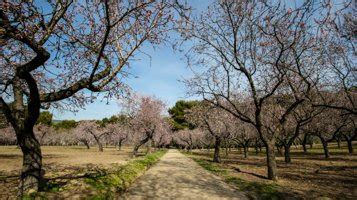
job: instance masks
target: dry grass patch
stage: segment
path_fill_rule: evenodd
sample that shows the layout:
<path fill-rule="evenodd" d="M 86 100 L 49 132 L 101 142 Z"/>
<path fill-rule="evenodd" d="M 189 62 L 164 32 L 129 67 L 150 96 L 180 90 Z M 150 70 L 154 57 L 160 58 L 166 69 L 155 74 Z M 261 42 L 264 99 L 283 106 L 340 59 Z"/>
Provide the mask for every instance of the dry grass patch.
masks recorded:
<path fill-rule="evenodd" d="M 48 184 L 46 189 L 54 191 L 59 190 L 66 190 L 72 188 L 80 188 L 84 186 L 80 179 L 95 174 L 99 174 L 113 170 L 119 166 L 126 164 L 131 159 L 132 147 L 124 147 L 120 152 L 113 147 L 104 148 L 104 152 L 99 152 L 97 148 L 92 146 L 91 150 L 81 146 L 42 146 L 43 160 L 43 168 L 45 171 L 45 178 L 52 183 Z M 18 180 L 21 171 L 22 157 L 21 151 L 15 146 L 0 146 L 0 199 L 14 198 L 17 192 Z"/>
<path fill-rule="evenodd" d="M 226 181 L 241 187 L 243 191 L 250 190 L 251 196 L 261 199 L 271 199 L 270 197 L 277 199 L 293 198 L 300 199 L 313 199 L 320 198 L 343 199 L 357 199 L 357 153 L 348 154 L 345 146 L 341 149 L 337 148 L 336 145 L 330 145 L 331 158 L 327 159 L 323 158 L 323 151 L 320 145 L 315 145 L 314 149 L 309 149 L 309 153 L 305 154 L 299 149 L 292 149 L 292 164 L 285 164 L 283 155 L 278 155 L 277 159 L 278 167 L 278 181 L 275 183 L 265 178 L 266 174 L 265 156 L 262 152 L 257 155 L 253 153 L 246 159 L 237 151 L 232 151 L 228 156 L 222 155 L 222 164 L 215 164 L 210 161 L 212 157 L 213 152 L 201 151 L 194 151 L 190 156 L 199 162 L 206 162 L 206 165 L 212 165 L 219 170 L 224 171 Z M 270 192 L 273 196 L 266 194 Z M 356 143 L 353 147 L 357 148 Z M 222 176 L 222 173 L 217 174 Z"/>

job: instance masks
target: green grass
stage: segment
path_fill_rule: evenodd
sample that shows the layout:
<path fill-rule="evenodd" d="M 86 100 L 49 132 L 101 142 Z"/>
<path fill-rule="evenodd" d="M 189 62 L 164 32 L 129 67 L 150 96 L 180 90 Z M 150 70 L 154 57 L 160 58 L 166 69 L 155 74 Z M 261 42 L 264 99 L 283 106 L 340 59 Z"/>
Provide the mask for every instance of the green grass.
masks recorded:
<path fill-rule="evenodd" d="M 167 152 L 165 151 L 160 151 L 147 155 L 142 158 L 140 158 L 130 161 L 125 165 L 118 168 L 115 172 L 108 174 L 104 174 L 102 175 L 89 177 L 84 179 L 85 182 L 90 185 L 91 189 L 94 190 L 97 195 L 94 196 L 90 199 L 114 199 L 115 194 L 120 193 L 126 190 L 131 183 L 139 176 L 150 167 L 156 163 L 157 163 L 160 158 Z"/>
<path fill-rule="evenodd" d="M 248 192 L 247 193 L 249 198 L 254 198 L 254 196 L 258 196 L 260 200 L 261 199 L 284 199 L 282 194 L 278 191 L 278 186 L 275 184 L 265 184 L 254 182 L 248 182 L 244 180 L 237 177 L 231 176 L 227 175 L 229 176 L 224 177 L 225 181 L 230 184 L 232 184 L 236 186 L 242 191 Z"/>
<path fill-rule="evenodd" d="M 228 171 L 227 170 L 220 167 L 207 160 L 203 159 L 195 158 L 191 158 L 201 166 L 207 170 L 214 173 L 218 175 L 227 175 L 228 173 Z"/>
<path fill-rule="evenodd" d="M 279 192 L 277 184 L 270 184 L 253 182 L 249 182 L 239 178 L 233 175 L 234 172 L 231 172 L 229 169 L 225 167 L 202 158 L 193 157 L 191 154 L 185 154 L 190 157 L 201 166 L 205 169 L 223 178 L 226 183 L 236 186 L 240 190 L 244 192 L 250 199 L 283 199 L 283 194 Z"/>

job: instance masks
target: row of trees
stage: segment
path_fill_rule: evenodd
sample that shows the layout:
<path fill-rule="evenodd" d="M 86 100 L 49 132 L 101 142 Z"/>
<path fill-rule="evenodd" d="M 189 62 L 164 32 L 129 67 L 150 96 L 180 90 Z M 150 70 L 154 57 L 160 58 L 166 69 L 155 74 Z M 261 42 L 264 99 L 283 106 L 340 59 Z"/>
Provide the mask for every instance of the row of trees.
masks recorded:
<path fill-rule="evenodd" d="M 195 115 L 202 116 L 196 123 L 207 130 L 215 139 L 215 144 L 219 145 L 221 139 L 227 137 L 227 130 L 232 126 L 231 134 L 239 134 L 237 139 L 243 145 L 251 135 L 259 138 L 266 150 L 268 179 L 277 180 L 277 170 L 275 146 L 285 147 L 286 161 L 290 162 L 290 147 L 302 134 L 313 135 L 319 138 L 324 147 L 326 156 L 328 157 L 328 142 L 337 137 L 345 137 L 352 149 L 351 142 L 356 136 L 356 103 L 357 94 L 356 87 L 355 60 L 356 56 L 355 45 L 356 37 L 354 8 L 351 1 L 340 2 L 330 1 L 297 1 L 293 3 L 288 1 L 259 1 L 241 0 L 239 1 L 215 1 L 206 12 L 190 21 L 189 25 L 181 29 L 182 36 L 188 41 L 191 47 L 187 54 L 187 62 L 195 71 L 195 76 L 185 81 L 190 94 L 200 96 L 210 104 L 205 110 L 214 109 L 207 112 L 197 111 Z"/>
<path fill-rule="evenodd" d="M 253 126 L 247 123 L 242 122 L 226 111 L 213 105 L 207 101 L 199 102 L 193 109 L 186 110 L 185 119 L 189 122 L 195 125 L 196 128 L 192 130 L 187 129 L 179 131 L 173 135 L 175 142 L 189 151 L 195 148 L 214 148 L 213 162 L 220 162 L 220 150 L 222 147 L 229 148 L 238 148 L 243 149 L 245 159 L 248 155 L 248 148 L 254 147 L 257 154 L 264 144 Z M 302 120 L 299 118 L 291 118 L 281 134 L 277 134 L 275 140 L 275 150 L 281 153 L 281 147 L 284 151 L 285 163 L 291 163 L 290 149 L 294 145 L 301 145 L 304 152 L 308 152 L 306 146 L 316 143 L 322 144 L 326 159 L 330 156 L 328 147 L 328 143 L 334 141 L 338 143 L 344 140 L 347 144 L 349 153 L 353 153 L 353 149 L 352 142 L 357 138 L 355 122 L 351 116 L 342 115 L 338 111 L 329 109 L 324 109 L 320 112 L 315 114 L 309 113 L 308 119 Z M 274 121 L 269 123 L 275 123 Z"/>
<path fill-rule="evenodd" d="M 41 145 L 85 145 L 88 149 L 94 145 L 98 146 L 99 151 L 103 151 L 103 146 L 111 145 L 117 147 L 119 151 L 124 143 L 134 145 L 133 155 L 136 155 L 140 147 L 146 144 L 158 148 L 168 145 L 171 141 L 171 129 L 168 120 L 162 117 L 165 106 L 160 100 L 150 97 L 137 97 L 135 102 L 131 102 L 126 106 L 131 110 L 128 113 L 117 116 L 113 116 L 109 119 L 105 118 L 102 120 L 84 120 L 69 126 L 67 122 L 62 124 L 62 122 L 52 125 L 51 120 L 52 116 L 46 111 L 41 113 L 38 123 L 34 127 L 34 135 Z M 17 144 L 16 134 L 11 126 L 0 129 L 1 136 L 0 145 L 13 145 Z"/>
<path fill-rule="evenodd" d="M 19 190 L 19 195 L 38 190 L 43 180 L 42 163 L 42 155 L 39 142 L 36 138 L 33 129 L 40 114 L 40 109 L 50 107 L 75 111 L 96 99 L 99 93 L 104 93 L 105 98 L 121 97 L 130 91 L 123 81 L 129 74 L 123 70 L 127 68 L 133 59 L 140 51 L 145 42 L 155 46 L 167 40 L 169 31 L 180 25 L 184 25 L 190 9 L 176 0 L 147 1 L 143 0 L 117 1 L 74 1 L 70 0 L 56 1 L 29 1 L 25 0 L 9 1 L 0 1 L 0 42 L 2 49 L 0 56 L 0 92 L 0 107 L 7 120 L 13 128 L 16 134 L 17 142 L 23 152 L 23 164 Z"/>

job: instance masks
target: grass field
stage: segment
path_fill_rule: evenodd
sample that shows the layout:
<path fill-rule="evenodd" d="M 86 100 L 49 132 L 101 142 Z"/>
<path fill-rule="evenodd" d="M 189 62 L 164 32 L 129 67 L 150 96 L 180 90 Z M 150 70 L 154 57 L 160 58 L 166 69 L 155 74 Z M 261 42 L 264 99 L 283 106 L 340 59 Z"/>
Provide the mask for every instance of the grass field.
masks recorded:
<path fill-rule="evenodd" d="M 272 199 L 284 199 L 288 198 L 309 199 L 323 198 L 340 199 L 357 199 L 357 153 L 349 154 L 344 143 L 341 149 L 337 148 L 336 144 L 330 144 L 331 158 L 325 159 L 323 155 L 323 148 L 319 145 L 314 145 L 313 149 L 308 149 L 308 153 L 304 154 L 300 148 L 292 148 L 292 164 L 285 164 L 283 155 L 278 155 L 277 159 L 278 165 L 278 181 L 275 183 L 266 179 L 266 175 L 265 154 L 261 153 L 256 155 L 251 148 L 250 156 L 246 159 L 237 151 L 232 151 L 226 156 L 222 148 L 222 163 L 218 164 L 211 162 L 213 151 L 201 150 L 196 150 L 187 155 L 192 158 L 203 167 L 212 172 L 222 177 L 227 182 L 237 187 L 248 194 L 251 198 Z M 357 145 L 353 144 L 356 150 Z"/>
<path fill-rule="evenodd" d="M 285 164 L 283 155 L 277 155 L 278 167 L 278 182 L 273 182 L 266 179 L 265 155 L 263 151 L 256 156 L 254 149 L 250 149 L 250 156 L 245 159 L 239 151 L 233 150 L 226 155 L 223 148 L 221 152 L 222 163 L 218 164 L 211 162 L 213 150 L 196 150 L 186 154 L 207 170 L 221 177 L 228 183 L 235 186 L 253 199 L 284 199 L 288 198 L 307 199 L 327 198 L 336 199 L 357 199 L 357 153 L 348 154 L 345 143 L 340 150 L 335 144 L 330 144 L 331 158 L 325 160 L 321 145 L 316 145 L 305 154 L 300 147 L 292 147 L 292 164 Z M 135 159 L 131 158 L 132 147 L 124 147 L 120 152 L 112 147 L 104 148 L 104 152 L 99 152 L 97 148 L 93 147 L 89 149 L 79 146 L 62 147 L 42 146 L 43 166 L 47 182 L 45 192 L 38 194 L 53 199 L 73 197 L 96 197 L 107 198 L 107 194 L 115 194 L 123 190 L 139 176 L 142 172 L 155 163 L 163 153 L 156 153 L 146 156 L 140 156 Z M 15 146 L 0 146 L 0 199 L 15 199 L 22 160 L 21 151 Z M 357 150 L 357 143 L 353 147 Z"/>
<path fill-rule="evenodd" d="M 132 147 L 125 147 L 120 151 L 119 151 L 113 147 L 104 148 L 104 152 L 99 152 L 97 148 L 93 147 L 90 149 L 80 146 L 42 146 L 43 160 L 43 168 L 45 171 L 45 177 L 48 182 L 46 190 L 50 192 L 57 192 L 78 194 L 79 197 L 83 191 L 89 192 L 84 188 L 87 187 L 86 180 L 94 180 L 99 177 L 108 175 L 116 171 L 123 166 L 129 165 L 132 166 L 131 159 L 132 161 L 131 155 Z M 0 146 L 0 199 L 14 198 L 17 192 L 18 178 L 20 174 L 22 161 L 22 155 L 20 150 L 15 146 Z M 61 196 L 65 196 L 69 194 L 64 194 Z M 133 179 L 132 175 L 130 178 Z"/>

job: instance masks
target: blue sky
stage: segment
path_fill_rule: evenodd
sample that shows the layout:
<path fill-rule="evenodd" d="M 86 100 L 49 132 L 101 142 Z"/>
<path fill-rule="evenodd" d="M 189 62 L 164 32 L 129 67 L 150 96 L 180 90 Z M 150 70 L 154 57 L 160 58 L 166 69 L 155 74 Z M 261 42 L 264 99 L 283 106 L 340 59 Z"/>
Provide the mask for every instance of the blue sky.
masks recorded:
<path fill-rule="evenodd" d="M 183 57 L 183 53 L 173 50 L 170 44 L 162 45 L 154 49 L 150 45 L 146 44 L 143 47 L 144 52 L 150 55 L 151 59 L 146 55 L 141 55 L 136 58 L 137 60 L 131 63 L 131 68 L 126 70 L 133 74 L 129 79 L 125 81 L 133 90 L 133 91 L 143 95 L 152 95 L 162 100 L 170 107 L 175 104 L 176 101 L 182 99 L 191 99 L 194 97 L 187 98 L 184 84 L 179 81 L 180 80 L 191 77 L 192 73 L 187 67 Z M 115 99 L 112 99 L 108 105 L 105 101 L 101 102 L 99 99 L 93 103 L 89 104 L 83 109 L 76 113 L 65 111 L 54 110 L 54 119 L 58 120 L 69 119 L 79 120 L 88 119 L 100 119 L 120 113 L 120 107 Z M 208 6 L 210 1 L 206 0 L 192 0 L 187 2 L 193 7 L 193 14 L 197 14 L 203 11 Z M 172 37 L 175 37 L 174 32 Z"/>

